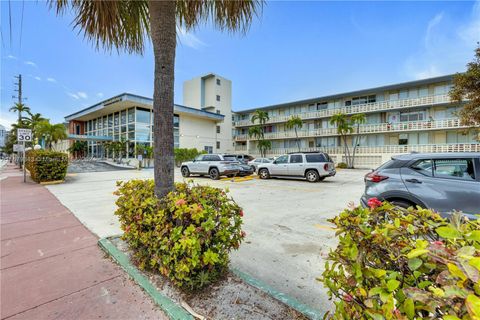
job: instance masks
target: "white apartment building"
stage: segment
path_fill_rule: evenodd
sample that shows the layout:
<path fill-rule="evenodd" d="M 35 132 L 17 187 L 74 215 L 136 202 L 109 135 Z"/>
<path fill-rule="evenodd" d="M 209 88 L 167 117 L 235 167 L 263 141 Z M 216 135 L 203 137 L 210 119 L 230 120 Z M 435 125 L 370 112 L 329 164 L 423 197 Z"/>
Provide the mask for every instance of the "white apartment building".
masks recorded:
<path fill-rule="evenodd" d="M 376 166 L 387 160 L 394 154 L 408 153 L 413 151 L 422 152 L 480 152 L 480 143 L 473 131 L 465 132 L 466 128 L 460 125 L 456 112 L 461 108 L 460 104 L 451 102 L 448 93 L 452 84 L 452 75 L 439 77 L 332 95 L 236 112 L 234 116 L 235 132 L 234 130 L 235 151 L 258 155 L 257 142 L 255 138 L 249 136 L 248 130 L 253 124 L 251 118 L 255 110 L 260 109 L 268 112 L 269 118 L 264 129 L 266 139 L 272 141 L 272 149 L 268 151 L 269 157 L 298 151 L 295 131 L 286 127 L 285 122 L 294 115 L 299 116 L 303 121 L 302 128 L 298 129 L 300 147 L 301 151 L 326 151 L 337 162 L 344 161 L 342 142 L 335 126 L 330 123 L 330 116 L 340 112 L 349 115 L 364 113 L 366 117 L 366 123 L 360 126 L 360 136 L 357 152 L 356 167 L 369 167 Z M 351 146 L 353 135 L 349 135 L 347 143 Z"/>

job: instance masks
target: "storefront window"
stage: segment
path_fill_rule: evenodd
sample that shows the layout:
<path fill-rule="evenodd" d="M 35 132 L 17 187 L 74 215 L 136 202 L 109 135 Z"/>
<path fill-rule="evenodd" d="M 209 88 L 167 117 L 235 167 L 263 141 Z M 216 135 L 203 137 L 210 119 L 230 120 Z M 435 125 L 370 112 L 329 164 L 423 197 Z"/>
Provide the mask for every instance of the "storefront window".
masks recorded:
<path fill-rule="evenodd" d="M 124 124 L 126 124 L 126 112 L 125 110 L 121 112 L 121 122 L 122 126 Z"/>
<path fill-rule="evenodd" d="M 114 116 L 114 125 L 117 126 L 119 125 L 119 113 L 115 113 Z"/>
<path fill-rule="evenodd" d="M 136 111 L 136 122 L 139 123 L 143 123 L 150 124 L 150 111 L 146 109 L 137 108 Z"/>
<path fill-rule="evenodd" d="M 130 108 L 129 110 L 128 108 L 128 120 L 129 124 L 130 122 L 134 122 L 135 120 L 135 110 L 134 108 Z"/>

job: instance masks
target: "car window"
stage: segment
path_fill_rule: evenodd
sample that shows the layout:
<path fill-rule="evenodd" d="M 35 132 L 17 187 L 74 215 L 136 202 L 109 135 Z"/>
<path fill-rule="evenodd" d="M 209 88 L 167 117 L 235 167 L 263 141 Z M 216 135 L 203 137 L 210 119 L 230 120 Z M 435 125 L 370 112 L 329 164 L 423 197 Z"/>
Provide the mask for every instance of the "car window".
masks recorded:
<path fill-rule="evenodd" d="M 195 161 L 203 161 L 204 155 L 198 155 L 195 159 Z"/>
<path fill-rule="evenodd" d="M 432 160 L 428 159 L 423 159 L 425 160 L 420 160 L 414 163 L 411 167 L 415 171 L 428 176 L 432 176 Z M 394 160 L 389 160 L 392 161 Z"/>
<path fill-rule="evenodd" d="M 306 162 L 312 163 L 317 162 L 327 162 L 326 159 L 323 154 L 307 154 L 306 157 Z"/>
<path fill-rule="evenodd" d="M 301 163 L 303 162 L 303 158 L 302 155 L 291 155 L 290 158 L 290 163 Z"/>
<path fill-rule="evenodd" d="M 237 159 L 233 156 L 224 156 L 224 160 L 227 161 L 237 161 Z"/>
<path fill-rule="evenodd" d="M 276 163 L 279 164 L 287 163 L 288 161 L 288 156 L 286 155 L 282 155 L 284 156 L 281 156 L 276 159 Z"/>
<path fill-rule="evenodd" d="M 253 162 L 257 163 L 261 163 L 263 161 L 261 159 L 257 159 Z"/>
<path fill-rule="evenodd" d="M 204 159 L 204 161 L 219 161 L 221 160 L 219 156 L 217 155 L 206 155 Z"/>
<path fill-rule="evenodd" d="M 460 179 L 465 180 L 475 180 L 475 175 L 473 161 L 472 159 L 438 159 L 434 161 L 434 168 L 433 172 L 435 177 L 452 178 Z"/>

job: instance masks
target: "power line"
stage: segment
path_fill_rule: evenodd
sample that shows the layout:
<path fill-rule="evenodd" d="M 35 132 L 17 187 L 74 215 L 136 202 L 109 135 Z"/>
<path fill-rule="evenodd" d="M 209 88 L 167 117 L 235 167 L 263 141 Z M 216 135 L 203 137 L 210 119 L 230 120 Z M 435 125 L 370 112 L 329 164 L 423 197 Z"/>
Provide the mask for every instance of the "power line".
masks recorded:
<path fill-rule="evenodd" d="M 25 1 L 23 0 L 22 3 L 22 10 L 21 17 L 20 34 L 20 42 L 19 47 L 20 55 L 21 57 L 22 42 L 23 26 L 24 9 L 24 7 Z"/>
<path fill-rule="evenodd" d="M 11 5 L 11 0 L 8 1 L 9 7 L 9 23 L 10 39 L 10 49 L 12 46 L 12 22 Z"/>

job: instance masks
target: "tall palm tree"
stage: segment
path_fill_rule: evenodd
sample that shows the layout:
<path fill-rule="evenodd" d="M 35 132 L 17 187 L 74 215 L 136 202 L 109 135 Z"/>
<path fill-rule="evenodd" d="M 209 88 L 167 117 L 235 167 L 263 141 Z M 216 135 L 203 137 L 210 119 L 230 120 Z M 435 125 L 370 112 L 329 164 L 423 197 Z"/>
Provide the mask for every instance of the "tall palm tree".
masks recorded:
<path fill-rule="evenodd" d="M 336 125 L 337 129 L 337 132 L 341 137 L 343 141 L 344 148 L 345 160 L 347 163 L 347 167 L 351 168 L 350 154 L 350 150 L 347 141 L 347 135 L 353 132 L 353 128 L 347 118 L 346 114 L 342 113 L 338 113 L 331 116 L 329 123 L 333 125 Z"/>
<path fill-rule="evenodd" d="M 25 122 L 29 127 L 32 131 L 33 141 L 35 141 L 39 138 L 37 134 L 38 124 L 48 119 L 44 118 L 40 113 L 31 114 L 33 113 L 28 112 L 29 116 L 30 117 L 22 117 Z"/>
<path fill-rule="evenodd" d="M 59 141 L 67 138 L 66 128 L 65 128 L 64 124 L 52 124 L 47 120 L 46 120 L 39 123 L 37 128 L 37 132 L 38 136 L 45 139 L 46 147 L 51 150 L 53 144 Z"/>
<path fill-rule="evenodd" d="M 19 123 L 21 122 L 22 118 L 22 113 L 28 113 L 30 112 L 30 108 L 24 104 L 22 103 L 16 103 L 8 110 L 11 112 L 17 112 L 18 114 L 18 119 Z"/>
<path fill-rule="evenodd" d="M 356 114 L 351 116 L 350 121 L 352 127 L 355 127 L 356 134 L 354 139 L 352 139 L 354 144 L 353 145 L 353 149 L 351 163 L 352 168 L 354 167 L 354 163 L 355 159 L 356 151 L 359 144 L 360 136 L 360 125 L 365 123 L 366 121 L 366 115 L 362 113 L 360 114 Z"/>
<path fill-rule="evenodd" d="M 303 122 L 299 116 L 295 116 L 294 114 L 286 123 L 286 125 L 287 129 L 292 130 L 290 129 L 294 128 L 296 136 L 296 142 L 298 149 L 299 153 L 300 151 L 300 147 L 298 135 L 297 128 L 302 128 L 303 126 Z"/>
<path fill-rule="evenodd" d="M 268 112 L 261 110 L 255 110 L 251 118 L 251 122 L 254 123 L 258 120 L 259 124 L 263 126 L 265 125 L 265 124 L 269 119 L 269 117 Z"/>
<path fill-rule="evenodd" d="M 118 1 L 58 0 L 50 0 L 50 5 L 57 9 L 57 14 L 63 14 L 68 8 L 74 11 L 74 25 L 84 31 L 86 37 L 94 42 L 97 48 L 102 47 L 108 50 L 114 48 L 118 51 L 125 51 L 129 53 L 143 53 L 145 45 L 145 38 L 151 37 L 155 61 L 153 105 L 154 117 L 153 122 L 154 152 L 155 166 L 154 170 L 155 188 L 155 193 L 160 199 L 174 188 L 174 153 L 173 126 L 174 68 L 176 48 L 177 26 L 189 31 L 201 24 L 211 22 L 221 30 L 246 33 L 251 23 L 263 5 L 262 0 L 246 0 L 232 1 L 228 0 L 174 1 L 162 1 L 148 0 L 138 1 L 122 0 Z"/>

